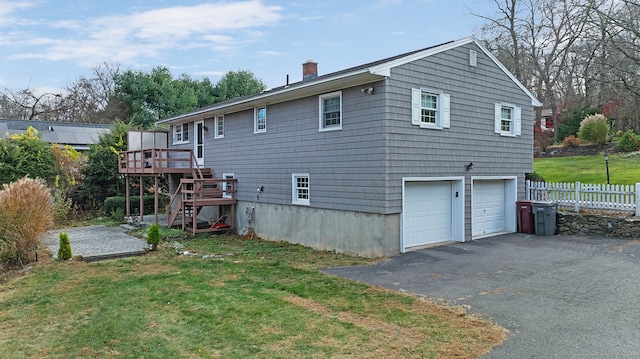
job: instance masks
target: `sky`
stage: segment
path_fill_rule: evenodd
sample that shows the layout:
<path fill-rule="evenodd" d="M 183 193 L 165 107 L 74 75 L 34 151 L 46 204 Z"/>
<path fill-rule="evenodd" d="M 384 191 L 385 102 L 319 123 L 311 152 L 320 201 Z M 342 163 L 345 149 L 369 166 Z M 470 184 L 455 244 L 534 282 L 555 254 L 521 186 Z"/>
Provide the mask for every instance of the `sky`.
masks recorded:
<path fill-rule="evenodd" d="M 302 63 L 311 60 L 317 62 L 320 75 L 472 35 L 484 22 L 470 12 L 491 16 L 494 10 L 490 0 L 230 0 L 222 1 L 154 0 L 0 0 L 0 88 L 15 91 L 28 88 L 39 92 L 64 93 L 63 89 L 81 76 L 92 78 L 93 68 L 103 63 L 119 66 L 121 70 L 149 71 L 156 66 L 167 66 L 175 77 L 185 74 L 199 80 L 208 77 L 214 83 L 228 71 L 249 70 L 269 88 L 285 85 L 287 74 L 293 83 L 302 79 Z"/>

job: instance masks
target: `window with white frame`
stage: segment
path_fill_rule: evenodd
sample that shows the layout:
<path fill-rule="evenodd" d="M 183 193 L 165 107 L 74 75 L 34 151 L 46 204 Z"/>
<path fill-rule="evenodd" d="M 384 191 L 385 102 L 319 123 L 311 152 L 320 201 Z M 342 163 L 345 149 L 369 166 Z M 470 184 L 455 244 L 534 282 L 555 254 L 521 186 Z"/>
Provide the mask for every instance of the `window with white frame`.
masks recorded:
<path fill-rule="evenodd" d="M 224 181 L 226 182 L 222 182 L 223 196 L 225 198 L 232 198 L 232 190 L 234 190 L 234 186 L 233 186 L 232 182 L 228 182 Z M 223 179 L 234 179 L 235 177 L 233 173 L 223 173 L 223 176 L 222 174 Z"/>
<path fill-rule="evenodd" d="M 261 108 L 256 108 L 254 111 L 254 133 L 266 132 L 267 120 L 266 107 L 259 107 Z"/>
<path fill-rule="evenodd" d="M 521 108 L 514 105 L 501 103 L 495 103 L 495 121 L 494 126 L 495 132 L 503 136 L 516 136 L 521 134 Z"/>
<path fill-rule="evenodd" d="M 310 194 L 309 173 L 294 173 L 292 176 L 292 203 L 299 205 L 310 205 Z"/>
<path fill-rule="evenodd" d="M 174 126 L 174 137 L 173 135 L 174 140 L 174 144 L 184 143 L 188 143 L 189 141 L 189 128 L 188 123 L 183 123 L 185 124 L 179 124 Z"/>
<path fill-rule="evenodd" d="M 319 127 L 320 131 L 335 130 L 342 129 L 342 91 L 330 93 L 319 96 L 319 107 L 320 123 Z"/>
<path fill-rule="evenodd" d="M 216 117 L 215 118 L 214 125 L 215 129 L 214 138 L 224 138 L 224 116 L 218 116 Z"/>
<path fill-rule="evenodd" d="M 438 91 L 423 89 L 412 89 L 412 111 L 411 116 L 412 124 L 422 128 L 441 129 L 450 127 L 450 95 Z"/>

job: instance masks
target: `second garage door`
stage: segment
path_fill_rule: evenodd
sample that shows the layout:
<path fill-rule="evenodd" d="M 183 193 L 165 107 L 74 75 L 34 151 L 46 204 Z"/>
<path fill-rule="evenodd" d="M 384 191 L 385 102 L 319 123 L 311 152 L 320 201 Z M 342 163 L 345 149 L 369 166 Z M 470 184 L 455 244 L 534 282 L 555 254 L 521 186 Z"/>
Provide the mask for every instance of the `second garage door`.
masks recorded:
<path fill-rule="evenodd" d="M 489 180 L 485 181 L 474 181 L 472 194 L 473 207 L 472 236 L 483 236 L 506 231 L 505 194 L 505 181 L 501 180 Z"/>

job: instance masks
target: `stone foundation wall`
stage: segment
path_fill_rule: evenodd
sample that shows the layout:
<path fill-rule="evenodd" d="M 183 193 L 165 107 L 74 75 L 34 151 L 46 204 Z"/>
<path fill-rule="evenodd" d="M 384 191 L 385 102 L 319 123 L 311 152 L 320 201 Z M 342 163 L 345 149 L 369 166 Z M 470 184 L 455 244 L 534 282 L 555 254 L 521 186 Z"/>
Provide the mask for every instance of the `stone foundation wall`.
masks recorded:
<path fill-rule="evenodd" d="M 627 238 L 640 238 L 640 218 L 631 216 L 619 216 L 599 214 L 569 213 L 571 212 L 558 212 L 557 217 L 557 230 L 559 234 L 575 235 L 575 234 Z"/>

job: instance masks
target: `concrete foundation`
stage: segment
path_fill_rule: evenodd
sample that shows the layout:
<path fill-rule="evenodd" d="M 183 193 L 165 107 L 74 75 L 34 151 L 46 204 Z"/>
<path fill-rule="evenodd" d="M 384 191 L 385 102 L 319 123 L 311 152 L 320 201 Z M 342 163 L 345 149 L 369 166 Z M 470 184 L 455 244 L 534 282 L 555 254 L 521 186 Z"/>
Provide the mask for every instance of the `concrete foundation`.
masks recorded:
<path fill-rule="evenodd" d="M 341 253 L 354 254 L 365 257 L 377 257 L 394 255 L 400 253 L 400 214 L 388 215 L 321 209 L 299 206 L 256 203 L 252 221 L 253 230 L 258 237 L 268 240 L 296 243 L 320 250 L 331 250 Z M 246 212 L 247 208 L 255 204 L 251 202 L 238 202 L 237 211 L 237 219 L 239 232 L 247 228 L 247 219 Z"/>

